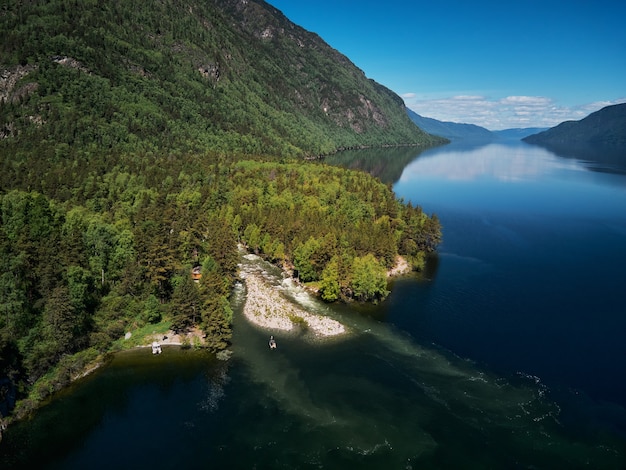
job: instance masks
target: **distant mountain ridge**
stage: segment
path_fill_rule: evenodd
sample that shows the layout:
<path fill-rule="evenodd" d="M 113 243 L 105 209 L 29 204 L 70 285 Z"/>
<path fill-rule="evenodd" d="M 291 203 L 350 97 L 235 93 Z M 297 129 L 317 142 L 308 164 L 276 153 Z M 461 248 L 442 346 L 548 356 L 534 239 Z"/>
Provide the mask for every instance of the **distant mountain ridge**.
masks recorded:
<path fill-rule="evenodd" d="M 443 137 L 451 140 L 462 139 L 476 139 L 485 140 L 494 138 L 493 134 L 488 130 L 482 127 L 475 125 L 440 121 L 432 118 L 424 117 L 407 108 L 407 112 L 411 120 L 419 127 L 427 133 Z"/>
<path fill-rule="evenodd" d="M 495 131 L 491 131 L 478 125 L 441 121 L 435 119 L 422 116 L 407 108 L 407 112 L 411 120 L 423 130 L 430 134 L 440 136 L 452 140 L 471 140 L 488 141 L 496 139 L 519 140 L 529 135 L 545 130 L 545 128 L 517 128 Z"/>
<path fill-rule="evenodd" d="M 493 131 L 492 131 L 494 135 L 501 139 L 512 140 L 521 140 L 526 137 L 547 130 L 547 128 L 531 127 L 533 128 L 515 128 Z"/>
<path fill-rule="evenodd" d="M 626 149 L 626 103 L 604 107 L 579 121 L 567 121 L 545 131 L 522 139 L 529 143 L 544 145 L 558 146 L 582 144 L 589 145 L 599 145 Z"/>

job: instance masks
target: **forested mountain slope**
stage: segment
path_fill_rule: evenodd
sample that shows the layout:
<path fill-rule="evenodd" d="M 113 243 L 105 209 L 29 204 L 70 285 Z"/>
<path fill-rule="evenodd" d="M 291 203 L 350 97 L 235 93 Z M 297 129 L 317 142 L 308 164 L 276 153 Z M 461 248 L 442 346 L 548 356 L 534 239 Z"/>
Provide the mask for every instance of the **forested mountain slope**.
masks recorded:
<path fill-rule="evenodd" d="M 0 149 L 36 152 L 39 156 L 63 158 L 64 154 L 141 153 L 169 152 L 234 153 L 241 155 L 301 156 L 326 154 L 345 147 L 390 144 L 425 144 L 435 141 L 409 122 L 402 100 L 391 91 L 369 79 L 344 56 L 327 45 L 320 37 L 293 24 L 280 12 L 262 1 L 218 0 L 147 0 L 142 2 L 77 0 L 7 2 L 0 11 L 0 91 L 3 103 L 0 113 Z"/>
<path fill-rule="evenodd" d="M 606 107 L 594 113 L 579 121 L 567 121 L 545 131 L 522 139 L 530 143 L 545 145 L 590 144 L 618 147 L 626 149 L 626 103 Z"/>
<path fill-rule="evenodd" d="M 80 0 L 9 0 L 0 5 L 0 382 L 0 430 L 9 414 L 20 416 L 77 376 L 103 354 L 141 342 L 141 331 L 185 331 L 196 325 L 204 332 L 205 346 L 215 351 L 228 347 L 231 336 L 230 294 L 237 275 L 238 244 L 292 270 L 303 281 L 316 283 L 322 299 L 377 301 L 386 297 L 386 272 L 401 254 L 417 270 L 441 239 L 439 220 L 397 200 L 389 187 L 369 175 L 303 160 L 344 147 L 391 144 L 432 144 L 441 141 L 420 131 L 408 118 L 400 98 L 367 78 L 350 61 L 261 1 L 146 0 L 141 2 Z M 196 284 L 190 273 L 199 268 L 202 276 Z"/>

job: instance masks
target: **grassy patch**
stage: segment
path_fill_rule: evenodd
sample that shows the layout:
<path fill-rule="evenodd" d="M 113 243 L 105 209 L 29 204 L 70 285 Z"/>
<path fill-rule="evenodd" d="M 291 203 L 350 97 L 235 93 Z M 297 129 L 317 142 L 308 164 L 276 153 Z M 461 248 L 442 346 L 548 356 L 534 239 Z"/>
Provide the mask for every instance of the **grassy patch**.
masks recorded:
<path fill-rule="evenodd" d="M 171 321 L 164 321 L 154 324 L 148 324 L 140 328 L 130 331 L 132 335 L 129 339 L 121 338 L 114 342 L 114 349 L 129 349 L 151 343 L 147 338 L 147 337 L 155 334 L 162 335 L 168 332 L 171 327 Z"/>
<path fill-rule="evenodd" d="M 288 314 L 288 317 L 291 322 L 297 327 L 304 331 L 308 329 L 308 324 L 305 319 L 299 316 L 292 314 Z"/>

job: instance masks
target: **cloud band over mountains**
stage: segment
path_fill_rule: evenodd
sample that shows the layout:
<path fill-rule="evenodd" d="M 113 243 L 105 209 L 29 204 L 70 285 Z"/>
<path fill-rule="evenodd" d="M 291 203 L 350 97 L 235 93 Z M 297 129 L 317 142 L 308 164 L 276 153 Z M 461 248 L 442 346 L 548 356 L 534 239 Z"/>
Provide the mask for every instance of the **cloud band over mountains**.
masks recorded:
<path fill-rule="evenodd" d="M 423 97 L 415 93 L 406 93 L 402 96 L 408 108 L 423 116 L 443 121 L 474 124 L 493 130 L 512 128 L 539 127 L 553 127 L 564 121 L 582 119 L 591 113 L 607 106 L 626 102 L 626 98 L 610 101 L 596 102 L 575 106 L 568 106 L 560 105 L 550 98 L 539 96 L 509 96 L 502 98 L 494 98 L 478 95 L 459 95 L 450 97 L 436 98 Z"/>

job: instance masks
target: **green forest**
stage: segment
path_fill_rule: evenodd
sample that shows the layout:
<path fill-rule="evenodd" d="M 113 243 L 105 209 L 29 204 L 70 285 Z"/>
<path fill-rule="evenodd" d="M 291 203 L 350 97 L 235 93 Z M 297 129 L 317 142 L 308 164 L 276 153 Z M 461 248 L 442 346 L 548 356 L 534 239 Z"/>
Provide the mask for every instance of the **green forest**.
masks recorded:
<path fill-rule="evenodd" d="M 216 351 L 228 347 L 232 314 L 228 299 L 237 274 L 238 243 L 293 272 L 304 282 L 318 282 L 320 296 L 327 301 L 356 299 L 367 302 L 386 298 L 386 273 L 400 253 L 418 269 L 423 265 L 425 254 L 435 249 L 442 233 L 436 216 L 429 217 L 418 208 L 399 202 L 387 186 L 367 174 L 316 163 L 287 163 L 244 160 L 227 164 L 204 165 L 193 155 L 184 160 L 197 171 L 172 173 L 154 185 L 147 183 L 150 177 L 113 169 L 101 176 L 89 175 L 71 200 L 58 200 L 34 191 L 11 189 L 0 194 L 0 366 L 22 396 L 29 391 L 36 401 L 64 385 L 88 363 L 113 348 L 126 331 L 164 322 L 177 332 L 198 324 L 207 336 L 207 346 Z M 191 280 L 191 269 L 202 266 L 202 277 L 197 285 Z"/>
<path fill-rule="evenodd" d="M 230 345 L 233 313 L 229 304 L 242 247 L 292 272 L 301 282 L 313 284 L 324 301 L 381 301 L 388 295 L 386 273 L 400 254 L 417 270 L 442 239 L 438 218 L 397 199 L 389 186 L 368 174 L 323 164 L 317 157 L 346 148 L 397 144 L 428 146 L 443 142 L 411 125 L 399 97 L 362 75 L 348 60 L 262 2 L 249 2 L 243 11 L 238 2 L 148 1 L 139 3 L 59 0 L 51 1 L 9 1 L 0 6 L 0 272 L 0 423 L 9 416 L 21 417 L 109 353 L 123 347 L 125 331 L 186 331 L 196 326 L 204 332 L 208 349 L 219 352 Z M 202 271 L 198 283 L 190 275 L 195 267 Z M 275 31 L 259 38 L 258 31 Z"/>

